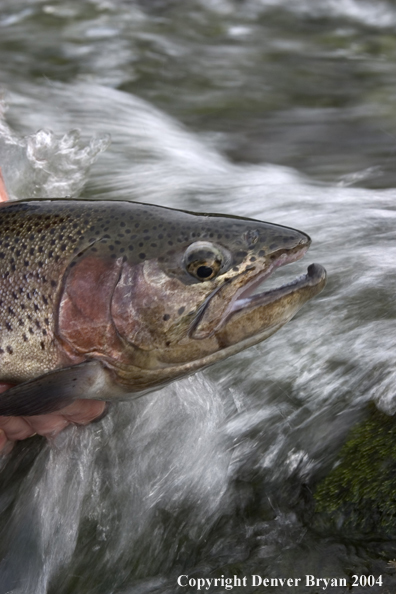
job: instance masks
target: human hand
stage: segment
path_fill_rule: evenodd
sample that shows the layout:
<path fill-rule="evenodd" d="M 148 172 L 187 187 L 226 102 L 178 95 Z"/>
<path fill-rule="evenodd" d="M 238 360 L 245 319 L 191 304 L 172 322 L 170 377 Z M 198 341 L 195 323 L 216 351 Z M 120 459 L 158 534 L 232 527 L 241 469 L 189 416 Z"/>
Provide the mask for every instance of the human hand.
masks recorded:
<path fill-rule="evenodd" d="M 10 452 L 16 441 L 26 439 L 36 434 L 48 437 L 53 437 L 70 424 L 86 425 L 98 418 L 104 413 L 106 405 L 105 401 L 90 400 L 78 400 L 58 411 L 40 415 L 20 417 L 4 416 L 0 416 L 0 454 L 6 454 Z M 0 384 L 0 393 L 5 391 L 12 386 L 7 384 Z"/>

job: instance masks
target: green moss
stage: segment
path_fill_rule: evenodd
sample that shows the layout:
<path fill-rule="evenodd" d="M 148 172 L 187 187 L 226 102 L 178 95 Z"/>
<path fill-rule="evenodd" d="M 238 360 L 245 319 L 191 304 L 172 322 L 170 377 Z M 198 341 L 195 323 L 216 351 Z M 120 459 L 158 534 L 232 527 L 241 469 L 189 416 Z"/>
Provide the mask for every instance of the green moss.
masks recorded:
<path fill-rule="evenodd" d="M 337 462 L 329 474 L 317 487 L 315 493 L 317 525 L 329 522 L 339 528 L 355 533 L 387 534 L 396 532 L 396 416 L 388 416 L 371 406 L 369 418 L 352 430 L 348 440 L 342 448 Z"/>

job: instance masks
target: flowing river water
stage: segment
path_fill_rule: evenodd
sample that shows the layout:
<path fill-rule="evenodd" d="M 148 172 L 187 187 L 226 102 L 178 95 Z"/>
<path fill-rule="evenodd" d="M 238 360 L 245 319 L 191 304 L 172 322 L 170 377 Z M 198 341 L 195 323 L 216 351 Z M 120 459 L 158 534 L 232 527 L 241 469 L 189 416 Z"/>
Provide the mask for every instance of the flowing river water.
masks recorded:
<path fill-rule="evenodd" d="M 305 574 L 338 579 L 327 592 L 389 593 L 396 591 L 396 540 L 388 530 L 349 531 L 341 513 L 335 525 L 314 519 L 314 487 L 331 471 L 351 430 L 366 418 L 369 402 L 388 416 L 395 413 L 396 272 L 395 211 L 396 81 L 396 4 L 390 0 L 128 0 L 0 0 L 0 83 L 1 87 L 0 162 L 11 198 L 67 196 L 141 201 L 182 209 L 243 215 L 298 228 L 312 236 L 313 245 L 303 261 L 276 272 L 276 285 L 318 262 L 327 267 L 328 287 L 287 325 L 267 341 L 209 369 L 138 400 L 114 405 L 105 419 L 85 428 L 71 427 L 49 443 L 38 436 L 19 444 L 0 466 L 0 594 L 132 594 L 196 592 L 196 587 L 178 587 L 177 576 L 186 575 L 188 579 L 248 576 L 247 585 L 234 591 L 317 594 L 324 587 L 305 583 Z M 298 587 L 251 584 L 250 575 L 279 578 L 303 578 Z M 382 576 L 382 584 L 352 586 L 353 575 Z M 229 591 L 220 583 L 209 591 L 221 593 Z M 359 452 L 350 464 L 359 468 Z"/>

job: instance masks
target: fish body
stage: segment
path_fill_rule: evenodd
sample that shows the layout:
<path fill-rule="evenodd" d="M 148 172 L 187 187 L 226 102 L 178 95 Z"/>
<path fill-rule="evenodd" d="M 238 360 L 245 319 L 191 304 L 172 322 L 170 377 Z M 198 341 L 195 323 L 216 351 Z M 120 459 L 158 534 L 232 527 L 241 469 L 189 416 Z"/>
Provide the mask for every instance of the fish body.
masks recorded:
<path fill-rule="evenodd" d="M 310 245 L 310 239 L 305 233 L 283 226 L 227 215 L 203 215 L 138 203 L 67 200 L 34 200 L 0 205 L 0 381 L 17 385 L 0 395 L 0 415 L 33 415 L 61 408 L 76 398 L 115 399 L 141 394 L 196 371 L 265 339 L 286 323 L 305 302 L 322 290 L 326 280 L 324 268 L 311 264 L 306 275 L 283 287 L 255 295 L 251 293 L 278 267 L 301 258 Z"/>

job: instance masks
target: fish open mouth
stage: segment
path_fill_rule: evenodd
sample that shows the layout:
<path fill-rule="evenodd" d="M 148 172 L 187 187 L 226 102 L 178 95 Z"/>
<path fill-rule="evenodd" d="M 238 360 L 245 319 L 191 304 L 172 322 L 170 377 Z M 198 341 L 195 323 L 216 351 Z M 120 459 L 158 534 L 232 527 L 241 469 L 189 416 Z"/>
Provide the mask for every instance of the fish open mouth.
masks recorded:
<path fill-rule="evenodd" d="M 232 303 L 227 313 L 229 315 L 243 309 L 250 307 L 254 307 L 271 303 L 288 294 L 308 286 L 313 287 L 322 283 L 326 277 L 326 273 L 324 267 L 318 264 L 311 264 L 308 268 L 306 274 L 301 275 L 293 280 L 276 288 L 256 294 L 252 294 L 257 286 L 270 276 L 266 273 L 258 274 L 256 278 L 249 287 L 245 287 L 239 291 Z"/>
<path fill-rule="evenodd" d="M 257 288 L 280 267 L 294 262 L 302 258 L 308 250 L 308 246 L 291 253 L 285 253 L 278 257 L 271 266 L 264 271 L 260 272 L 243 287 L 236 292 L 225 313 L 225 317 L 238 311 L 252 306 L 263 305 L 270 303 L 290 293 L 307 286 L 313 287 L 322 283 L 326 277 L 326 271 L 320 264 L 311 264 L 308 268 L 306 274 L 301 275 L 287 283 L 275 288 L 258 293 L 254 293 Z"/>
<path fill-rule="evenodd" d="M 292 294 L 309 293 L 308 299 L 320 292 L 326 281 L 326 270 L 320 264 L 311 264 L 308 268 L 307 273 L 300 276 L 281 286 L 258 293 L 256 291 L 265 280 L 272 275 L 276 269 L 301 259 L 308 249 L 308 245 L 297 249 L 292 252 L 284 252 L 276 258 L 263 270 L 251 277 L 249 281 L 237 289 L 222 311 L 222 291 L 232 290 L 233 281 L 220 287 L 209 296 L 190 329 L 190 336 L 200 339 L 209 337 L 221 328 L 238 312 L 247 311 L 274 303 L 287 300 L 287 296 Z"/>

